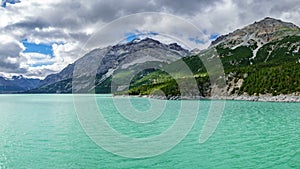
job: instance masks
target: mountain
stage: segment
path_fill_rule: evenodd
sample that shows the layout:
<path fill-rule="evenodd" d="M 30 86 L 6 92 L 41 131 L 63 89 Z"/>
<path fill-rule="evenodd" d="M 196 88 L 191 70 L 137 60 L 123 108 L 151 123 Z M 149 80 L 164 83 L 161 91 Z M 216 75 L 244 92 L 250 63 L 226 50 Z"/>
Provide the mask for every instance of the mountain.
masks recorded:
<path fill-rule="evenodd" d="M 73 72 L 75 65 L 80 69 L 79 71 L 82 76 L 90 77 L 91 68 L 99 66 L 101 61 L 101 66 L 97 69 L 96 84 L 98 87 L 95 89 L 99 92 L 106 93 L 110 92 L 110 86 L 100 86 L 105 82 L 110 81 L 112 73 L 117 73 L 125 75 L 141 69 L 141 67 L 149 64 L 158 66 L 157 68 L 189 55 L 190 52 L 175 43 L 171 44 L 163 44 L 156 40 L 150 38 L 146 38 L 141 40 L 137 39 L 134 40 L 125 44 L 119 44 L 100 49 L 95 49 L 85 55 L 73 63 L 64 68 L 61 72 L 47 76 L 41 83 L 40 87 L 29 91 L 31 93 L 68 93 L 72 92 L 72 82 Z"/>
<path fill-rule="evenodd" d="M 249 25 L 241 29 L 235 31 L 226 35 L 221 36 L 211 43 L 211 47 L 215 47 L 225 52 L 220 54 L 229 55 L 226 52 L 230 52 L 230 50 L 239 50 L 243 49 L 246 54 L 245 55 L 251 56 L 248 62 L 251 63 L 257 61 L 257 56 L 261 54 L 257 52 L 263 47 L 266 47 L 266 44 L 273 42 L 279 42 L 286 38 L 287 38 L 299 35 L 300 31 L 299 27 L 291 23 L 283 22 L 283 21 L 268 17 L 262 20 Z M 298 43 L 288 44 L 290 48 L 297 47 Z M 271 47 L 275 49 L 275 46 Z M 278 49 L 278 46 L 276 46 L 276 49 Z M 288 41 L 290 39 L 285 39 Z M 259 57 L 264 57 L 263 55 Z M 279 47 L 282 48 L 282 46 Z M 271 52 L 271 50 L 268 51 Z M 289 51 L 292 52 L 294 51 Z"/>
<path fill-rule="evenodd" d="M 232 67 L 241 66 L 246 66 L 259 63 L 277 60 L 281 60 L 285 62 L 293 60 L 293 61 L 297 61 L 298 57 L 297 55 L 299 52 L 299 44 L 300 28 L 292 23 L 283 22 L 283 21 L 268 17 L 258 22 L 255 22 L 243 28 L 223 36 L 221 36 L 212 42 L 211 48 L 213 47 L 217 49 L 219 53 L 221 58 L 225 58 L 222 63 L 226 66 Z"/>
<path fill-rule="evenodd" d="M 283 37 L 290 35 L 294 35 L 300 32 L 296 32 L 299 31 L 299 27 L 295 25 L 292 23 L 284 22 L 280 20 L 268 17 L 267 17 L 262 20 L 249 25 L 241 29 L 237 29 L 237 30 L 226 35 L 223 35 L 219 36 L 216 40 L 211 43 L 211 46 L 215 46 L 221 43 L 227 47 L 234 48 L 235 48 L 241 45 L 246 45 L 257 44 L 259 47 L 259 44 L 264 44 L 274 40 L 277 40 Z"/>
<path fill-rule="evenodd" d="M 230 96 L 236 97 L 242 95 L 276 95 L 285 94 L 300 95 L 300 61 L 300 28 L 294 24 L 285 22 L 274 18 L 267 17 L 262 20 L 249 25 L 225 35 L 220 36 L 216 40 L 212 42 L 208 50 L 202 51 L 188 51 L 184 49 L 177 44 L 163 44 L 158 41 L 148 38 L 141 40 L 137 39 L 125 44 L 119 44 L 100 49 L 96 49 L 88 53 L 67 67 L 57 74 L 50 75 L 41 82 L 41 86 L 35 89 L 29 90 L 30 93 L 68 93 L 72 92 L 72 82 L 73 70 L 77 67 L 78 76 L 82 77 L 81 79 L 88 79 L 91 75 L 92 69 L 96 69 L 97 74 L 94 84 L 83 80 L 80 88 L 73 88 L 73 90 L 78 91 L 82 88 L 95 89 L 96 93 L 107 93 L 111 92 L 112 74 L 120 81 L 128 80 L 130 74 L 138 72 L 131 81 L 130 89 L 122 88 L 115 94 L 149 95 L 158 90 L 163 91 L 168 99 L 180 98 L 180 90 L 178 84 L 180 82 L 186 85 L 189 95 L 193 96 L 210 97 L 213 90 L 218 90 Z M 226 86 L 211 86 L 206 68 L 199 57 L 212 50 L 216 50 L 224 68 L 226 82 Z M 182 68 L 183 61 L 191 70 L 199 88 L 199 92 L 191 90 L 187 83 L 190 76 L 186 74 Z M 174 73 L 173 78 L 164 70 L 171 69 Z M 151 69 L 146 69 L 149 64 L 158 66 Z M 139 70 L 145 70 L 140 73 Z M 99 63 L 102 63 L 99 68 Z"/>
<path fill-rule="evenodd" d="M 0 77 L 0 93 L 17 93 L 22 92 L 38 87 L 40 83 L 40 81 L 39 79 L 35 79 L 25 78 L 21 75 L 19 76 L 13 76 L 12 78 L 8 79 L 9 78 Z"/>
<path fill-rule="evenodd" d="M 240 95 L 274 95 L 285 94 L 300 95 L 300 31 L 299 27 L 291 23 L 285 22 L 268 17 L 264 19 L 237 30 L 226 35 L 221 36 L 211 43 L 209 50 L 216 49 L 225 71 L 227 87 L 225 92 L 229 96 L 236 97 Z M 179 88 L 177 82 L 179 79 L 184 80 L 184 76 L 174 79 L 169 75 L 158 71 L 152 73 L 133 83 L 131 88 L 128 92 L 129 94 L 148 95 L 156 90 L 160 90 L 164 91 L 168 98 L 173 98 L 180 95 Z M 203 64 L 198 55 L 187 57 L 182 59 L 191 69 L 198 84 L 201 96 L 205 97 L 209 97 L 212 90 L 216 90 L 217 87 L 211 86 L 207 72 Z M 176 67 L 178 63 L 176 61 L 168 66 Z"/>

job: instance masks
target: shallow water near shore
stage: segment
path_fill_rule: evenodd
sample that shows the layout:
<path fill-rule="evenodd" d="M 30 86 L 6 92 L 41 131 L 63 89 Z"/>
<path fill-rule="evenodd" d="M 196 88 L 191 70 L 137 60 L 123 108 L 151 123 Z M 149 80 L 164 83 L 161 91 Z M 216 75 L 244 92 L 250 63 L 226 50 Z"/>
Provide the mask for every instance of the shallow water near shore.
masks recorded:
<path fill-rule="evenodd" d="M 191 130 L 185 138 L 172 149 L 162 154 L 153 157 L 137 159 L 125 158 L 106 151 L 97 145 L 86 135 L 79 122 L 75 111 L 72 95 L 0 95 L 0 168 L 300 168 L 300 103 L 249 102 L 245 101 L 226 101 L 225 109 L 221 120 L 214 134 L 204 144 L 199 144 L 199 136 L 207 116 L 211 101 L 207 100 L 201 101 L 198 116 Z M 137 124 L 121 116 L 111 100 L 111 95 L 96 95 L 95 99 L 108 123 L 117 131 L 130 137 L 141 138 L 158 135 L 172 125 L 179 113 L 181 102 L 199 102 L 197 101 L 186 101 L 172 100 L 166 101 L 166 109 L 160 117 L 150 124 Z M 147 98 L 140 98 L 132 97 L 131 102 L 134 108 L 142 111 L 151 107 Z"/>

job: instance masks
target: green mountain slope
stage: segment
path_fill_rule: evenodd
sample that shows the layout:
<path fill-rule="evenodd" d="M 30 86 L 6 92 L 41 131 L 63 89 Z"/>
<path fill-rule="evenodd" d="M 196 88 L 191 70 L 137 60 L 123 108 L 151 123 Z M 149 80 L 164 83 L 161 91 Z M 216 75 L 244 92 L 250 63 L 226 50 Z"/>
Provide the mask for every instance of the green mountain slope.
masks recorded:
<path fill-rule="evenodd" d="M 300 50 L 300 36 L 293 35 L 295 36 L 287 36 L 279 40 L 275 40 L 262 46 L 258 51 L 256 57 L 251 60 L 253 56 L 253 51 L 250 46 L 241 46 L 234 49 L 225 48 L 221 45 L 215 46 L 219 55 L 225 71 L 227 84 L 227 95 L 237 95 L 246 94 L 250 95 L 267 94 L 277 95 L 282 94 L 299 94 L 300 90 Z M 160 71 L 156 71 L 140 79 L 132 84 L 128 94 L 148 95 L 155 90 L 162 90 L 167 96 L 180 95 L 179 89 L 174 78 L 167 74 Z M 209 78 L 204 66 L 198 56 L 191 56 L 182 59 L 191 69 L 198 84 L 201 96 L 209 96 L 210 88 Z M 177 79 L 184 80 L 185 76 L 178 76 Z M 177 67 L 175 62 L 168 65 L 170 66 Z M 243 82 L 241 86 L 237 83 Z"/>

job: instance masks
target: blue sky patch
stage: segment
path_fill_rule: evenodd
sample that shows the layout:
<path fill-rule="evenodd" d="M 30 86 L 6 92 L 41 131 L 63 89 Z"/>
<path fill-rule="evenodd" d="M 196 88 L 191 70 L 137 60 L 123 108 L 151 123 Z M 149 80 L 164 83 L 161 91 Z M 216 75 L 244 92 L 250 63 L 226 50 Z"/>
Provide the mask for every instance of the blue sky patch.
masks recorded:
<path fill-rule="evenodd" d="M 204 40 L 200 39 L 198 38 L 200 37 L 190 37 L 189 40 L 197 44 L 205 44 Z"/>
<path fill-rule="evenodd" d="M 211 34 L 209 38 L 211 40 L 216 40 L 218 38 L 219 34 L 215 33 L 213 34 Z"/>
<path fill-rule="evenodd" d="M 32 67 L 38 67 L 43 66 L 52 65 L 55 63 L 53 62 L 49 62 L 45 63 L 37 63 L 29 65 Z"/>
<path fill-rule="evenodd" d="M 135 31 L 137 32 L 129 32 L 125 34 L 126 40 L 128 42 L 130 42 L 137 38 L 139 38 L 139 36 L 155 36 L 160 34 L 156 32 L 148 32 L 144 33 L 137 30 Z"/>
<path fill-rule="evenodd" d="M 5 8 L 7 4 L 7 3 L 12 4 L 19 3 L 22 1 L 18 0 L 2 0 L 1 4 L 2 5 L 0 6 Z"/>
<path fill-rule="evenodd" d="M 23 40 L 22 39 L 23 46 L 24 44 L 25 50 L 22 52 L 27 53 L 40 53 L 46 55 L 51 55 L 49 56 L 54 57 L 54 55 L 52 45 L 53 43 L 48 44 L 44 44 L 42 43 L 38 44 L 30 42 L 29 43 L 27 39 Z"/>
<path fill-rule="evenodd" d="M 126 41 L 129 42 L 130 42 L 137 38 L 137 35 L 133 33 L 129 32 L 131 33 L 127 33 L 125 34 L 126 38 Z"/>

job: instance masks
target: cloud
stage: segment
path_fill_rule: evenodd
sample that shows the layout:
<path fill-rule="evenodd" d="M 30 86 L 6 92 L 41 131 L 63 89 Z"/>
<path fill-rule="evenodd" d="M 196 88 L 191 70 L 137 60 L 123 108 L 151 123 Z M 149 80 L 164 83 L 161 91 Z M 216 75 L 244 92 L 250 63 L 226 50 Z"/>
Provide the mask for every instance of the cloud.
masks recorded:
<path fill-rule="evenodd" d="M 243 1 L 235 0 L 191 0 L 187 1 L 175 0 L 125 0 L 121 1 L 117 0 L 112 0 L 108 1 L 104 0 L 87 1 L 81 0 L 53 0 L 49 1 L 33 0 L 28 1 L 10 0 L 2 0 L 2 5 L 6 8 L 0 8 L 0 38 L 1 42 L 0 49 L 0 73 L 8 75 L 21 73 L 27 76 L 44 77 L 50 73 L 57 72 L 80 57 L 83 54 L 96 47 L 102 47 L 116 43 L 121 39 L 126 39 L 126 33 L 132 33 L 136 34 L 136 30 L 144 33 L 153 31 L 159 33 L 160 36 L 152 36 L 155 38 L 169 43 L 172 37 L 163 36 L 165 32 L 180 38 L 176 40 L 190 41 L 189 38 L 194 38 L 192 43 L 199 48 L 205 48 L 217 35 L 221 35 L 227 33 L 268 16 L 295 23 L 300 26 L 300 4 L 298 0 L 291 0 L 283 3 L 279 0 L 247 0 Z M 38 62 L 25 53 L 26 47 L 21 43 L 25 38 L 30 43 L 52 44 L 53 58 L 43 55 L 43 62 Z M 154 17 L 140 17 L 136 16 L 128 22 L 115 23 L 113 31 L 107 30 L 104 26 L 119 18 L 139 12 L 163 12 L 181 18 L 187 22 L 174 23 L 176 19 L 172 19 L 172 17 L 156 17 L 159 15 L 154 15 Z M 189 21 L 203 32 L 201 35 L 197 34 L 192 29 L 185 26 Z M 98 36 L 108 38 L 103 40 L 95 38 Z M 101 29 L 103 34 L 93 34 Z M 90 40 L 88 44 L 85 44 L 91 36 L 96 36 Z M 185 29 L 184 36 L 180 30 Z M 206 44 L 198 43 L 196 42 L 203 42 Z M 188 43 L 186 46 L 193 45 Z M 126 28 L 126 25 L 132 25 Z"/>
<path fill-rule="evenodd" d="M 220 0 L 191 0 L 187 1 L 175 0 L 165 0 L 163 1 L 157 0 L 153 2 L 156 4 L 156 7 L 161 7 L 163 10 L 163 8 L 172 13 L 177 15 L 190 16 L 188 17 L 193 16 L 198 14 L 202 11 L 208 8 L 213 8 L 217 2 L 222 1 Z"/>
<path fill-rule="evenodd" d="M 20 62 L 19 64 L 20 57 L 19 55 L 20 53 L 23 49 L 21 44 L 14 39 L 9 36 L 5 35 L 1 34 L 3 35 L 0 35 L 0 39 L 1 43 L 0 48 L 0 72 L 10 73 L 15 72 L 20 73 L 24 73 L 25 71 L 25 70 L 20 68 Z"/>
<path fill-rule="evenodd" d="M 2 0 L 1 5 L 1 6 L 5 8 L 7 4 L 7 3 L 12 4 L 19 3 L 22 1 L 18 0 Z"/>
<path fill-rule="evenodd" d="M 1 58 L 14 57 L 19 57 L 19 53 L 23 50 L 22 49 L 18 43 L 16 42 L 3 42 L 3 40 L 0 46 L 0 56 Z"/>

